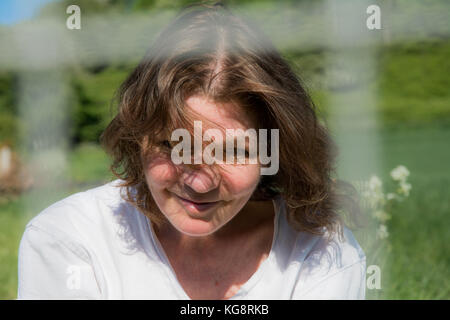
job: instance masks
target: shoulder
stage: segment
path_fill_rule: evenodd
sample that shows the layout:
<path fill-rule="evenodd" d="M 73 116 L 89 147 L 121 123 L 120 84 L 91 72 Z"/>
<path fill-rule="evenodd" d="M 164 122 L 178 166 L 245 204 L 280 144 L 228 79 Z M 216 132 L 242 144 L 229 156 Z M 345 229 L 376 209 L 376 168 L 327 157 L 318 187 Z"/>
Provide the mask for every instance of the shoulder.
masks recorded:
<path fill-rule="evenodd" d="M 120 225 L 121 218 L 126 217 L 130 219 L 126 221 L 135 227 L 137 214 L 122 197 L 124 191 L 119 185 L 121 180 L 116 180 L 104 185 L 81 192 L 76 193 L 54 203 L 39 213 L 27 224 L 21 239 L 18 254 L 18 270 L 19 278 L 18 297 L 23 298 L 74 298 L 98 298 L 105 287 L 105 281 L 103 273 L 103 262 L 108 261 L 107 265 L 110 265 L 111 250 L 115 250 L 119 241 L 118 237 L 124 235 L 116 231 L 124 230 L 129 231 L 128 225 Z M 68 273 L 72 275 L 74 271 L 79 273 L 82 285 L 80 290 L 67 290 Z"/>
<path fill-rule="evenodd" d="M 279 233 L 277 249 L 277 262 L 279 270 L 292 270 L 287 275 L 293 277 L 293 286 L 292 299 L 306 299 L 310 298 L 323 299 L 357 299 L 364 298 L 366 257 L 364 252 L 351 230 L 344 225 L 341 238 L 338 233 L 330 234 L 326 231 L 321 235 L 298 231 L 291 227 L 286 218 L 286 212 L 284 202 L 277 202 L 280 209 Z"/>
<path fill-rule="evenodd" d="M 294 262 L 301 266 L 303 276 L 319 278 L 320 277 L 328 276 L 355 264 L 361 263 L 365 262 L 366 257 L 364 252 L 350 229 L 343 227 L 343 237 L 339 237 L 337 233 L 330 236 L 326 231 L 323 235 L 317 235 L 306 232 L 295 231 L 289 227 L 288 233 L 290 240 L 286 242 L 291 244 L 289 250 L 291 259 L 290 263 Z"/>
<path fill-rule="evenodd" d="M 320 269 L 327 272 L 341 269 L 358 262 L 365 260 L 365 253 L 354 236 L 351 230 L 344 226 L 343 229 L 343 235 L 342 239 L 337 233 L 331 235 L 327 232 L 320 236 L 314 236 L 313 238 L 314 243 L 305 258 L 305 263 L 308 264 L 320 266 Z"/>
<path fill-rule="evenodd" d="M 104 185 L 80 192 L 71 195 L 54 203 L 40 212 L 27 223 L 25 232 L 29 229 L 40 230 L 41 232 L 49 234 L 57 238 L 71 237 L 75 239 L 83 237 L 83 234 L 93 227 L 101 225 L 110 218 L 114 209 L 124 204 L 124 200 L 121 197 L 122 190 L 118 187 L 120 180 L 115 180 Z"/>
<path fill-rule="evenodd" d="M 277 208 L 280 213 L 278 225 L 280 242 L 283 244 L 282 248 L 288 252 L 291 260 L 293 260 L 299 264 L 315 266 L 314 270 L 324 270 L 339 269 L 351 264 L 365 259 L 365 253 L 354 236 L 351 230 L 344 226 L 341 238 L 338 233 L 331 234 L 325 230 L 322 235 L 319 235 L 295 230 L 288 222 L 285 203 L 282 199 L 277 201 Z"/>
<path fill-rule="evenodd" d="M 360 299 L 365 297 L 365 278 L 366 258 L 363 250 L 357 241 L 350 229 L 344 227 L 342 239 L 337 233 L 331 237 L 327 234 L 311 237 L 311 246 L 302 263 L 300 269 L 295 296 L 298 298 L 327 299 Z"/>

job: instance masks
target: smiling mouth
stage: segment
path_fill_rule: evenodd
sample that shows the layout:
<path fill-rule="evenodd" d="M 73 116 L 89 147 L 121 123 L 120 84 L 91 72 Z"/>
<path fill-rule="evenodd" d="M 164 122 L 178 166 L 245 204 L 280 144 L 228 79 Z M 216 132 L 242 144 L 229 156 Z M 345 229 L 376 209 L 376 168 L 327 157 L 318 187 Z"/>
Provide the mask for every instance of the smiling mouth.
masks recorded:
<path fill-rule="evenodd" d="M 183 205 L 186 208 L 190 211 L 199 212 L 205 211 L 217 205 L 220 201 L 210 202 L 195 202 L 191 200 L 181 197 L 176 194 L 174 194 L 176 197 Z"/>

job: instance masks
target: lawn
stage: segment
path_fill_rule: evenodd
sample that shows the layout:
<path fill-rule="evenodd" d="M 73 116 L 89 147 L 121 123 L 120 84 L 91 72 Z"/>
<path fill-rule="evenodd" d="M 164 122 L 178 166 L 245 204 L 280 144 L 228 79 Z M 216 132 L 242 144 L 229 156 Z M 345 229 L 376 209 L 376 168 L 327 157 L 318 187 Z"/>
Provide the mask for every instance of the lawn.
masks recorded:
<path fill-rule="evenodd" d="M 389 233 L 388 241 L 393 248 L 383 257 L 388 261 L 382 269 L 382 289 L 367 290 L 367 298 L 404 299 L 450 299 L 450 252 L 449 248 L 450 236 L 447 225 L 450 202 L 450 194 L 447 189 L 450 184 L 450 172 L 448 168 L 450 161 L 450 129 L 423 129 L 418 130 L 384 131 L 380 134 L 382 170 L 381 176 L 384 181 L 389 181 L 388 172 L 397 165 L 402 163 L 411 171 L 410 180 L 413 186 L 410 197 L 404 202 L 393 207 L 391 212 L 392 218 L 388 223 Z M 17 292 L 17 249 L 26 222 L 41 210 L 53 202 L 71 193 L 100 184 L 110 179 L 107 168 L 108 160 L 100 148 L 94 145 L 86 145 L 75 149 L 70 158 L 71 177 L 76 183 L 67 189 L 58 191 L 44 190 L 29 193 L 9 202 L 0 205 L 0 299 L 15 299 Z M 377 263 L 368 254 L 368 264 Z"/>
<path fill-rule="evenodd" d="M 389 263 L 388 273 L 389 283 L 385 284 L 384 297 L 391 299 L 450 299 L 450 234 L 448 226 L 450 207 L 450 194 L 448 190 L 450 183 L 450 130 L 438 129 L 418 129 L 413 131 L 406 132 L 384 133 L 381 138 L 383 167 L 385 174 L 396 165 L 402 164 L 409 168 L 411 172 L 410 180 L 412 187 L 410 198 L 392 209 L 392 219 L 389 223 L 390 235 L 389 240 L 392 245 L 392 250 L 388 257 Z"/>

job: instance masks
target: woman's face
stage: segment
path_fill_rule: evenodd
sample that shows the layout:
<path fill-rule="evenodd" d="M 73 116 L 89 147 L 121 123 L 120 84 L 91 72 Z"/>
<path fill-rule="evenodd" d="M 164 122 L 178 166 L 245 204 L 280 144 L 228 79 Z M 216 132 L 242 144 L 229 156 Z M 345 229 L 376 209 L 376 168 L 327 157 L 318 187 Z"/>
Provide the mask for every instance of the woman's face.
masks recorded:
<path fill-rule="evenodd" d="M 245 205 L 258 185 L 260 177 L 260 164 L 220 164 L 216 167 L 204 164 L 200 165 L 181 164 L 177 165 L 172 162 L 169 152 L 153 152 L 144 163 L 144 170 L 147 184 L 158 207 L 171 224 L 181 233 L 192 236 L 205 236 L 218 230 L 233 218 Z M 204 96 L 192 96 L 186 100 L 187 107 L 198 114 L 202 118 L 218 125 L 217 129 L 241 129 L 245 131 L 250 128 L 255 128 L 255 123 L 243 110 L 231 103 L 217 103 L 207 100 Z M 225 132 L 223 132 L 225 145 Z M 178 143 L 172 141 L 172 145 Z"/>

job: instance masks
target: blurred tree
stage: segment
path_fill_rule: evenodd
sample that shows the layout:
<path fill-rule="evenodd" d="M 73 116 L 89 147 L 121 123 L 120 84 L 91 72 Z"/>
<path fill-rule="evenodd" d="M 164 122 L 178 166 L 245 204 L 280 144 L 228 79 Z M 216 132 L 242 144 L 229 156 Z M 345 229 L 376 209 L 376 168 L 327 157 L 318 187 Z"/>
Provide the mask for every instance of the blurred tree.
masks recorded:
<path fill-rule="evenodd" d="M 18 128 L 19 121 L 18 120 L 18 115 L 16 101 L 14 94 L 18 92 L 14 90 L 15 86 L 15 79 L 13 73 L 9 72 L 0 74 L 0 142 L 7 142 L 13 145 L 17 143 L 19 131 Z"/>
<path fill-rule="evenodd" d="M 73 126 L 71 132 L 72 143 L 75 144 L 81 142 L 93 142 L 97 143 L 101 133 L 112 118 L 115 112 L 114 96 L 117 89 L 130 71 L 130 67 L 121 69 L 114 67 L 109 67 L 95 73 L 92 73 L 87 70 L 81 71 L 74 73 L 72 82 L 74 98 L 72 108 L 72 112 Z"/>

